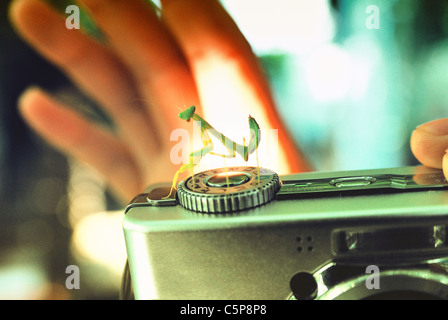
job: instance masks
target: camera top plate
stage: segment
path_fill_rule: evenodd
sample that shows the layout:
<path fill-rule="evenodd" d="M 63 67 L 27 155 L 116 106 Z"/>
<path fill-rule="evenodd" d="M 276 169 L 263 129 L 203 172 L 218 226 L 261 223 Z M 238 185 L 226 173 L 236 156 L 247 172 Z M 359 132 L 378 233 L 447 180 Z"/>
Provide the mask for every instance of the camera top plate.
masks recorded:
<path fill-rule="evenodd" d="M 274 199 L 265 204 L 251 209 L 231 212 L 214 214 L 197 212 L 181 207 L 175 193 L 170 199 L 161 199 L 169 193 L 170 183 L 152 185 L 142 194 L 137 196 L 126 208 L 124 223 L 127 227 L 132 228 L 158 230 L 184 230 L 224 228 L 232 226 L 245 226 L 251 224 L 287 223 L 294 221 L 304 223 L 310 222 L 319 223 L 354 217 L 358 219 L 390 219 L 408 217 L 415 219 L 425 219 L 430 216 L 444 219 L 448 218 L 448 186 L 444 180 L 438 181 L 442 174 L 440 170 L 419 166 L 384 169 L 325 172 L 313 172 L 282 176 L 281 180 L 282 186 Z M 338 179 L 342 177 L 376 177 L 384 175 L 414 176 L 421 184 L 413 184 L 406 178 L 408 188 L 402 188 L 403 184 L 393 184 L 394 189 L 389 187 L 364 189 L 360 186 L 334 187 L 339 192 L 315 192 L 284 194 L 284 187 L 296 182 Z M 428 181 L 434 181 L 439 184 L 427 184 Z"/>
<path fill-rule="evenodd" d="M 277 195 L 277 199 L 310 197 L 338 195 L 362 195 L 377 194 L 399 192 L 422 191 L 448 189 L 448 183 L 442 171 L 425 167 L 409 167 L 407 168 L 397 168 L 379 171 L 377 170 L 364 171 L 359 174 L 352 172 L 339 172 L 337 175 L 333 174 L 320 178 L 315 177 L 311 179 L 306 178 L 286 180 L 284 181 L 281 189 Z"/>

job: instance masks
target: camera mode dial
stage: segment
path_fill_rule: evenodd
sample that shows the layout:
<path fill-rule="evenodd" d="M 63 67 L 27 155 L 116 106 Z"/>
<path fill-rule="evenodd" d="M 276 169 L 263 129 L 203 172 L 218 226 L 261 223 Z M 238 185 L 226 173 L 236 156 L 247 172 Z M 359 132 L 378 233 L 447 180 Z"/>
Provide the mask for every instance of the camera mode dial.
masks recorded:
<path fill-rule="evenodd" d="M 186 179 L 179 184 L 177 191 L 177 197 L 180 204 L 187 209 L 199 212 L 210 213 L 221 213 L 238 211 L 253 208 L 264 204 L 273 199 L 280 188 L 280 181 L 278 175 L 271 170 L 265 168 L 249 167 L 232 167 L 209 170 L 194 175 Z"/>

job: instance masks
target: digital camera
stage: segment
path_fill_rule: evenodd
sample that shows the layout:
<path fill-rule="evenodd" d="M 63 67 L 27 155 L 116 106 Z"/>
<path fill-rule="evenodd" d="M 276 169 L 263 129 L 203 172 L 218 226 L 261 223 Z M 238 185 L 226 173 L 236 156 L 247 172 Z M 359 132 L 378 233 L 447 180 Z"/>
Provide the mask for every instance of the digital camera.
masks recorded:
<path fill-rule="evenodd" d="M 123 224 L 128 260 L 123 280 L 124 296 L 139 299 L 231 299 L 235 300 L 284 299 L 326 299 L 415 298 L 448 299 L 448 184 L 440 170 L 418 166 L 387 169 L 329 172 L 315 172 L 281 176 L 268 169 L 253 167 L 236 167 L 211 170 L 195 174 L 181 182 L 174 193 L 168 198 L 171 183 L 152 185 L 127 206 Z"/>

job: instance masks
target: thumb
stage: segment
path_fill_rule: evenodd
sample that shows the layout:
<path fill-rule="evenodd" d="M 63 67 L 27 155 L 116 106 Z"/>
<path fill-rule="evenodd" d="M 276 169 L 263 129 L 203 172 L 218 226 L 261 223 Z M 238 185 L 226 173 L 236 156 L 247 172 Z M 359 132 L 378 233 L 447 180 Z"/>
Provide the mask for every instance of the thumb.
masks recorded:
<path fill-rule="evenodd" d="M 411 140 L 411 148 L 414 155 L 422 164 L 426 166 L 440 169 L 443 167 L 445 170 L 445 176 L 448 172 L 448 157 L 445 152 L 448 148 L 448 118 L 444 118 L 425 123 L 421 125 L 412 133 Z"/>

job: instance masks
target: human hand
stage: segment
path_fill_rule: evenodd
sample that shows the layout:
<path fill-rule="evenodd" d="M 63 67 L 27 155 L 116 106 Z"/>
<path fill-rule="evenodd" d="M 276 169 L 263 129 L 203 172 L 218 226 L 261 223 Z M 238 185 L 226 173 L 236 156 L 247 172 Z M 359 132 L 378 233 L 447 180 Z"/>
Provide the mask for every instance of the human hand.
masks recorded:
<path fill-rule="evenodd" d="M 224 129 L 229 117 L 247 119 L 249 113 L 255 117 L 262 128 L 279 130 L 279 154 L 284 163 L 284 173 L 308 170 L 307 166 L 281 123 L 262 72 L 249 45 L 233 21 L 216 0 L 162 0 L 161 19 L 152 8 L 142 0 L 126 1 L 80 0 L 79 4 L 85 8 L 106 37 L 106 43 L 98 43 L 80 30 L 66 28 L 64 18 L 41 0 L 16 0 L 11 3 L 10 16 L 13 24 L 21 36 L 42 55 L 61 69 L 77 86 L 101 105 L 117 127 L 117 132 L 113 133 L 87 120 L 40 89 L 32 88 L 24 93 L 18 102 L 25 121 L 49 142 L 67 154 L 96 168 L 107 180 L 118 195 L 127 200 L 139 193 L 150 183 L 170 180 L 178 166 L 170 162 L 170 131 L 179 128 L 186 128 L 186 124 L 177 117 L 178 112 L 191 105 L 196 105 L 217 128 L 223 120 Z M 220 78 L 230 79 L 222 89 L 213 83 L 213 79 Z M 218 107 L 219 103 L 224 103 L 225 107 Z"/>
<path fill-rule="evenodd" d="M 431 121 L 420 126 L 412 133 L 411 140 L 411 148 L 414 155 L 423 165 L 434 168 L 443 169 L 445 177 L 448 181 L 448 118 Z"/>

